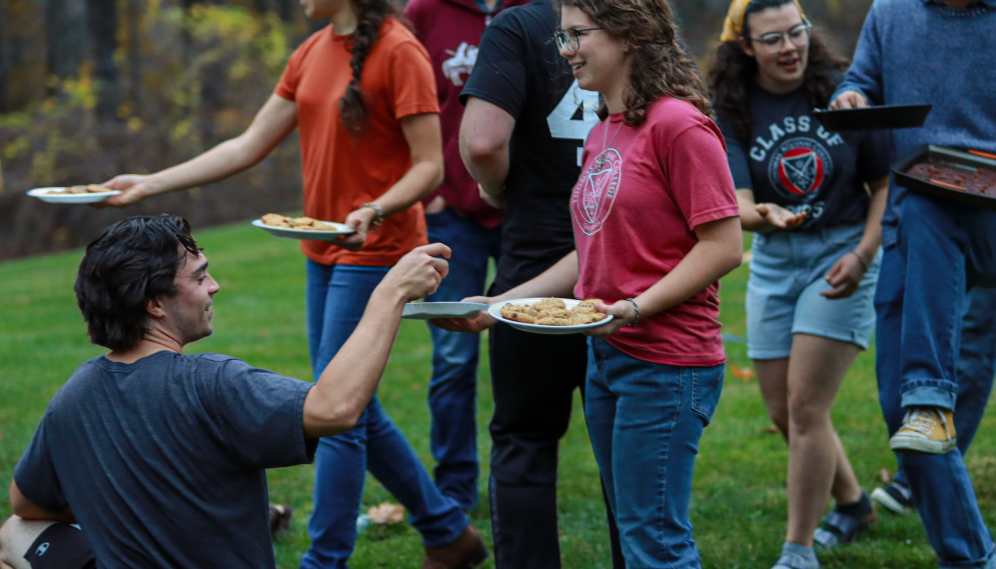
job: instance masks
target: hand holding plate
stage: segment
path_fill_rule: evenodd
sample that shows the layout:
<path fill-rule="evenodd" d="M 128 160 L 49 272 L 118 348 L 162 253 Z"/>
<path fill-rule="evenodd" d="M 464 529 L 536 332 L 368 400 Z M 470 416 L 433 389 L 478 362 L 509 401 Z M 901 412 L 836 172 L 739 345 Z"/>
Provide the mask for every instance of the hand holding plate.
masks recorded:
<path fill-rule="evenodd" d="M 621 300 L 611 305 L 601 304 L 595 305 L 595 309 L 599 312 L 611 315 L 614 317 L 605 324 L 581 332 L 583 335 L 601 338 L 605 338 L 613 334 L 623 327 L 633 323 L 637 317 L 636 311 L 632 303 L 627 300 Z"/>
<path fill-rule="evenodd" d="M 347 226 L 356 231 L 353 234 L 337 238 L 332 244 L 350 251 L 356 252 L 362 249 L 365 243 L 367 234 L 371 224 L 377 215 L 376 211 L 368 207 L 360 207 L 349 214 L 344 222 Z"/>
<path fill-rule="evenodd" d="M 91 204 L 91 206 L 96 208 L 113 207 L 124 207 L 143 200 L 155 194 L 148 180 L 149 176 L 128 174 L 130 175 L 120 175 L 115 177 L 109 181 L 102 184 L 100 184 L 110 189 L 123 192 L 104 201 Z"/>
<path fill-rule="evenodd" d="M 469 318 L 442 318 L 430 319 L 428 322 L 434 326 L 449 331 L 473 334 L 478 334 L 494 326 L 498 321 L 489 315 L 487 311 L 483 311 L 476 316 Z M 468 302 L 481 303 L 489 305 L 502 299 L 495 297 L 474 296 L 463 299 L 462 302 Z"/>

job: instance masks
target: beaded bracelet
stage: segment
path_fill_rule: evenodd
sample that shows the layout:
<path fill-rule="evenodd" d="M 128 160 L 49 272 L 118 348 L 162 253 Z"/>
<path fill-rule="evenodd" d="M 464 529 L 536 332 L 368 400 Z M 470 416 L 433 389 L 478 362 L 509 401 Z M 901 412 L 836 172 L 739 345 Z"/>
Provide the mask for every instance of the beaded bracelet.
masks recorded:
<path fill-rule="evenodd" d="M 640 312 L 639 307 L 636 302 L 633 298 L 627 298 L 626 300 L 632 304 L 636 313 L 636 317 L 634 321 L 627 326 L 634 328 L 636 327 L 640 320 Z"/>

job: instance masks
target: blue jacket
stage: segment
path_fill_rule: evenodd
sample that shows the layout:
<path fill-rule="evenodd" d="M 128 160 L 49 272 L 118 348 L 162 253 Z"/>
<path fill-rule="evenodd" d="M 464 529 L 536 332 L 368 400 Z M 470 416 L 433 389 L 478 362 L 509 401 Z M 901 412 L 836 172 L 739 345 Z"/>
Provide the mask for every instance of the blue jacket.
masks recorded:
<path fill-rule="evenodd" d="M 939 0 L 876 0 L 870 9 L 858 43 L 852 64 L 837 92 L 853 89 L 864 94 L 872 105 L 933 104 L 933 109 L 922 128 L 893 130 L 891 156 L 894 161 L 919 144 L 930 143 L 996 152 L 996 0 L 979 0 L 966 8 L 949 7 Z M 883 241 L 886 246 L 895 243 L 898 205 L 907 191 L 893 183 L 890 188 L 889 203 L 883 219 Z"/>

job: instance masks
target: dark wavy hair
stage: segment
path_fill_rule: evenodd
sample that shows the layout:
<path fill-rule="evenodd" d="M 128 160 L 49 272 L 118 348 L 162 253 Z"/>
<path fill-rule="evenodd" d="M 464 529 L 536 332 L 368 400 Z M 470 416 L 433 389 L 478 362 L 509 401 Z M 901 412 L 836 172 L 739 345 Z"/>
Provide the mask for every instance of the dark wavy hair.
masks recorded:
<path fill-rule="evenodd" d="M 577 8 L 612 36 L 625 39 L 633 49 L 628 89 L 624 94 L 624 122 L 629 126 L 637 126 L 645 121 L 648 106 L 663 96 L 688 101 L 706 116 L 713 117 L 710 101 L 701 77 L 693 60 L 680 44 L 672 11 L 667 0 L 558 0 L 559 7 L 572 6 Z M 599 117 L 604 120 L 608 114 L 604 101 L 597 111 Z"/>
<path fill-rule="evenodd" d="M 365 96 L 360 85 L 360 80 L 367 57 L 378 40 L 381 26 L 387 18 L 395 18 L 408 26 L 407 21 L 401 14 L 397 7 L 389 0 L 351 0 L 357 9 L 357 27 L 345 45 L 351 53 L 350 66 L 352 70 L 352 78 L 339 102 L 339 107 L 342 123 L 350 134 L 357 137 L 361 134 L 368 120 Z"/>
<path fill-rule="evenodd" d="M 724 42 L 718 48 L 713 62 L 710 66 L 708 77 L 709 86 L 714 95 L 714 106 L 716 111 L 736 132 L 744 140 L 750 139 L 753 122 L 750 115 L 747 94 L 759 71 L 756 59 L 748 55 L 737 42 Z M 836 88 L 835 72 L 843 73 L 849 65 L 849 61 L 833 53 L 823 40 L 820 30 L 814 28 L 810 34 L 807 65 L 804 74 L 803 84 L 808 92 L 813 108 L 826 108 Z M 794 0 L 753 0 L 745 10 L 742 37 L 750 37 L 750 14 L 792 3 Z"/>
<path fill-rule="evenodd" d="M 74 287 L 78 306 L 88 327 L 88 334 L 92 343 L 106 347 L 114 351 L 125 351 L 135 348 L 147 333 L 147 319 L 146 302 L 159 297 L 173 297 L 177 292 L 175 281 L 177 272 L 186 261 L 186 252 L 197 255 L 199 251 L 186 220 L 174 215 L 163 214 L 158 217 L 134 217 L 118 222 L 104 230 L 87 248 L 80 265 Z"/>

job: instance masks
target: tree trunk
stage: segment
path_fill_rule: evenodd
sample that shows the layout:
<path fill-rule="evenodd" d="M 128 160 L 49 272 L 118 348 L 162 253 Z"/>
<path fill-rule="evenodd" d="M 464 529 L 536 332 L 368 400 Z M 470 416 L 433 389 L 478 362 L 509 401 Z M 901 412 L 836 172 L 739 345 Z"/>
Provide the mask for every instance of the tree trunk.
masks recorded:
<path fill-rule="evenodd" d="M 47 72 L 61 80 L 76 75 L 80 64 L 84 60 L 86 52 L 86 18 L 84 0 L 47 0 L 45 18 L 47 42 Z M 54 87 L 50 83 L 49 90 Z"/>
<path fill-rule="evenodd" d="M 8 35 L 5 28 L 10 20 L 6 7 L 6 3 L 0 1 L 0 113 L 5 113 L 9 112 L 9 108 L 7 95 L 8 73 L 10 66 L 10 49 Z M 0 175 L 0 184 L 2 184 L 2 175 Z"/>
<path fill-rule="evenodd" d="M 115 0 L 87 0 L 87 18 L 94 48 L 95 75 L 98 89 L 97 115 L 100 120 L 115 120 L 117 110 L 121 103 L 120 85 L 118 67 L 114 59 L 114 55 L 117 45 L 116 36 L 118 19 L 117 14 L 117 4 Z"/>

